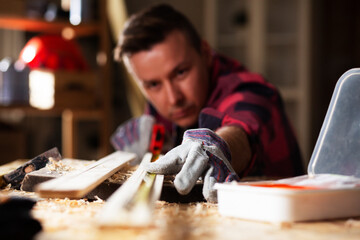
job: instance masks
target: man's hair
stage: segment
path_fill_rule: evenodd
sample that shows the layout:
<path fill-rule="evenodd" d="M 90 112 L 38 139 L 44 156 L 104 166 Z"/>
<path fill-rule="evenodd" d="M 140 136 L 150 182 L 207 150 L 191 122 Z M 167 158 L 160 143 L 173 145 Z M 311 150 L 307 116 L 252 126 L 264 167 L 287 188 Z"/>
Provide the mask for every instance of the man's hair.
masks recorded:
<path fill-rule="evenodd" d="M 196 51 L 200 52 L 201 48 L 201 38 L 191 23 L 183 14 L 166 4 L 159 4 L 151 7 L 131 16 L 129 20 L 128 20 L 122 33 L 118 44 L 115 49 L 114 54 L 115 60 L 120 61 L 124 55 L 128 56 L 144 50 L 150 50 L 154 45 L 163 42 L 168 34 L 175 30 L 181 31 L 186 37 L 189 42 L 194 48 Z"/>

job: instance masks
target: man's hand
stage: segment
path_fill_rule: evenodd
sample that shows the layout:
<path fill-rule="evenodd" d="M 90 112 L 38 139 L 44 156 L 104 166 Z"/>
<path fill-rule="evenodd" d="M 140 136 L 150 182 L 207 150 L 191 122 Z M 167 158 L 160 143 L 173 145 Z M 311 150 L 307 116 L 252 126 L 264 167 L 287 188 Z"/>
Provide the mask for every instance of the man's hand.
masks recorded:
<path fill-rule="evenodd" d="M 137 156 L 137 158 L 131 162 L 134 165 L 139 164 L 145 154 L 149 149 L 149 145 L 153 127 L 155 120 L 152 116 L 147 115 L 143 115 L 140 117 L 131 119 L 125 123 L 119 126 L 115 132 L 111 137 L 111 142 L 114 148 L 117 150 L 125 151 L 135 153 Z"/>
<path fill-rule="evenodd" d="M 239 179 L 232 167 L 230 163 L 231 159 L 231 155 L 228 147 L 225 141 L 210 129 L 203 128 L 201 129 L 187 130 L 184 134 L 184 136 L 182 144 L 173 149 L 155 162 L 146 164 L 143 166 L 148 172 L 167 175 L 172 174 L 177 174 L 174 181 L 175 187 L 180 194 L 188 194 L 194 186 L 199 177 L 204 177 L 203 195 L 208 202 L 217 202 L 217 195 L 216 191 L 213 187 L 216 182 L 228 182 Z"/>

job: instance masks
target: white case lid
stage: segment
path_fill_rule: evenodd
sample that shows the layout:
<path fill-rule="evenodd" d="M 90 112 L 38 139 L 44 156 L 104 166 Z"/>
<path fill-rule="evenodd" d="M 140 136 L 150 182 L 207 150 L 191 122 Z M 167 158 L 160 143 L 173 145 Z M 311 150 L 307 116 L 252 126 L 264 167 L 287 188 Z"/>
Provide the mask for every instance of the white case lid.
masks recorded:
<path fill-rule="evenodd" d="M 311 175 L 326 173 L 360 177 L 360 68 L 354 68 L 344 73 L 340 78 L 337 83 L 318 138 L 308 167 L 308 174 Z"/>

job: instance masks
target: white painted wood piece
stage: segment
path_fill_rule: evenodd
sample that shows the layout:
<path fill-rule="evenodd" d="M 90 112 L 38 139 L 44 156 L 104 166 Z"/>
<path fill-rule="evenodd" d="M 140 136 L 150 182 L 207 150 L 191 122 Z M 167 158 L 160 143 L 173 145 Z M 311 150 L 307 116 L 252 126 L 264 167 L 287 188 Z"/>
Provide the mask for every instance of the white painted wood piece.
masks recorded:
<path fill-rule="evenodd" d="M 60 177 L 40 184 L 35 187 L 36 191 L 40 196 L 40 197 L 63 198 L 67 197 L 72 199 L 81 198 L 109 177 L 122 168 L 125 164 L 134 159 L 135 159 L 136 155 L 128 152 L 117 151 L 97 161 L 96 162 L 78 170 L 69 173 Z"/>

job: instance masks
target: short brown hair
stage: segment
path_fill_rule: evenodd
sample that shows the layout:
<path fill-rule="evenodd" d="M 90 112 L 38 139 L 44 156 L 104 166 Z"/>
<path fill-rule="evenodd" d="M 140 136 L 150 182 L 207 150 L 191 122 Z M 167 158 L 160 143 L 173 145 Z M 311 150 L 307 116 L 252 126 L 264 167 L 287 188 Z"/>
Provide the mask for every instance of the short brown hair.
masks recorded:
<path fill-rule="evenodd" d="M 131 55 L 144 50 L 149 50 L 154 45 L 163 41 L 170 32 L 177 30 L 183 32 L 196 51 L 200 52 L 201 46 L 201 38 L 191 23 L 183 14 L 166 4 L 159 4 L 151 7 L 131 16 L 127 22 L 123 31 L 120 37 L 119 43 L 117 45 L 114 52 L 114 58 L 119 62 L 124 55 Z"/>

